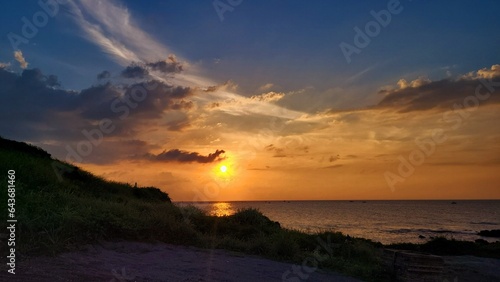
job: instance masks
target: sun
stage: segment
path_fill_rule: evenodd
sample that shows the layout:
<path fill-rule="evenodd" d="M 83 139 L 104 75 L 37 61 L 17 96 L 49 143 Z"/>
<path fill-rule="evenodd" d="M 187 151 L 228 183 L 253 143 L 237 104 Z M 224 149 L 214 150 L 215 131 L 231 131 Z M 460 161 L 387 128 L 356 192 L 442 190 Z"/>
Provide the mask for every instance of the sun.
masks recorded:
<path fill-rule="evenodd" d="M 235 175 L 234 174 L 234 170 L 233 165 L 227 162 L 224 162 L 214 167 L 213 172 L 214 172 L 214 176 L 220 181 L 227 181 L 232 180 Z"/>
<path fill-rule="evenodd" d="M 215 165 L 211 167 L 210 172 L 212 178 L 216 180 L 219 184 L 223 183 L 227 184 L 233 181 L 237 177 L 238 173 L 238 167 L 235 162 L 236 161 L 228 156 L 221 162 L 216 164 Z"/>
<path fill-rule="evenodd" d="M 221 171 L 219 172 L 226 173 L 227 171 L 227 166 L 223 165 L 221 166 L 220 166 L 219 170 Z"/>

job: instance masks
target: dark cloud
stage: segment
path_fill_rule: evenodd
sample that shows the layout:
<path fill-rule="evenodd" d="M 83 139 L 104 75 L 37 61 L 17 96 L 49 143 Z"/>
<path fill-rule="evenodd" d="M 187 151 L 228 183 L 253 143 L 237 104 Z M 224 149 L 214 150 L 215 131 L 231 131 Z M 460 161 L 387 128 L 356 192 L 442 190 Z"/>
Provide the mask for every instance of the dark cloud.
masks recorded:
<path fill-rule="evenodd" d="M 264 167 L 266 168 L 247 168 L 247 170 L 260 171 L 265 171 L 270 169 L 271 167 L 269 166 Z"/>
<path fill-rule="evenodd" d="M 398 82 L 399 88 L 397 89 L 380 91 L 386 96 L 377 104 L 376 108 L 391 108 L 396 109 L 400 112 L 422 111 L 431 109 L 446 110 L 451 108 L 456 104 L 463 105 L 466 97 L 475 95 L 477 87 L 482 87 L 479 92 L 483 96 L 492 95 L 487 98 L 479 100 L 480 105 L 487 104 L 500 103 L 500 66 L 496 65 L 488 69 L 483 69 L 454 80 L 450 79 L 445 79 L 437 81 L 431 81 L 418 79 L 409 83 L 404 80 Z"/>
<path fill-rule="evenodd" d="M 46 85 L 50 87 L 54 87 L 61 86 L 60 82 L 59 81 L 57 76 L 53 75 L 49 75 L 45 77 L 45 81 Z"/>
<path fill-rule="evenodd" d="M 143 95 L 146 96 L 144 100 L 137 103 L 138 105 L 134 110 L 134 114 L 147 118 L 159 118 L 161 114 L 168 110 L 188 110 L 194 107 L 194 102 L 183 100 L 195 94 L 195 89 L 188 87 L 170 85 L 156 81 L 148 81 L 134 84 L 126 88 L 125 95 L 127 97 L 131 97 Z"/>
<path fill-rule="evenodd" d="M 173 114 L 177 117 L 196 106 L 189 99 L 195 92 L 193 88 L 172 85 L 152 80 L 126 85 L 108 82 L 78 91 L 63 89 L 56 75 L 44 75 L 40 69 L 26 69 L 19 74 L 0 68 L 0 130 L 0 134 L 7 138 L 37 143 L 51 152 L 57 152 L 53 155 L 64 160 L 66 146 L 76 147 L 80 142 L 88 141 L 82 131 L 93 132 L 99 129 L 99 122 L 106 118 L 111 121 L 114 129 L 104 135 L 103 142 L 94 147 L 92 154 L 84 158 L 85 162 L 101 163 L 114 161 L 128 155 L 123 152 L 139 152 L 143 155 L 150 151 L 152 147 L 136 143 L 114 142 L 119 139 L 132 140 L 137 139 L 143 129 L 158 125 L 162 117 Z M 180 130 L 190 124 L 187 114 L 182 119 L 167 125 L 170 130 Z M 106 70 L 97 76 L 103 78 L 110 77 Z M 109 151 L 121 152 L 118 154 L 108 154 Z"/>
<path fill-rule="evenodd" d="M 153 70 L 158 71 L 165 73 L 179 73 L 184 70 L 183 69 L 183 65 L 179 62 L 176 60 L 175 56 L 171 55 L 170 55 L 167 60 L 154 62 L 152 63 L 147 63 L 146 66 L 147 66 Z"/>
<path fill-rule="evenodd" d="M 209 109 L 212 109 L 220 107 L 220 103 L 218 102 L 213 102 L 207 106 Z"/>
<path fill-rule="evenodd" d="M 282 158 L 288 156 L 284 153 L 284 149 L 279 147 L 277 147 L 273 144 L 271 144 L 267 146 L 266 145 L 265 150 L 266 150 L 274 153 L 273 157 Z"/>
<path fill-rule="evenodd" d="M 83 90 L 80 95 L 81 102 L 79 108 L 82 116 L 88 119 L 98 120 L 103 118 L 118 119 L 125 116 L 146 119 L 156 119 L 161 117 L 163 113 L 170 110 L 175 111 L 188 111 L 194 107 L 194 103 L 184 99 L 193 95 L 195 91 L 191 87 L 174 86 L 153 80 L 146 82 L 142 82 L 126 86 L 117 86 L 110 83 L 96 86 Z"/>
<path fill-rule="evenodd" d="M 45 135 L 58 129 L 52 126 L 59 124 L 64 124 L 65 120 L 60 120 L 60 116 L 77 109 L 77 92 L 64 90 L 56 88 L 59 83 L 56 76 L 45 76 L 39 69 L 34 69 L 24 70 L 20 75 L 15 73 L 10 72 L 4 69 L 0 69 L 0 96 L 2 100 L 0 104 L 0 133 L 7 137 L 16 138 L 18 134 L 24 137 L 36 135 Z"/>
<path fill-rule="evenodd" d="M 178 62 L 175 57 L 176 56 L 171 55 L 165 60 L 155 62 L 143 63 L 134 63 L 126 68 L 121 72 L 121 76 L 125 78 L 138 78 L 140 79 L 148 77 L 150 71 L 156 71 L 161 72 L 165 74 L 172 74 L 179 73 L 183 71 L 183 67 L 182 63 Z"/>
<path fill-rule="evenodd" d="M 149 71 L 145 68 L 141 66 L 137 65 L 127 66 L 121 73 L 121 76 L 125 78 L 144 78 L 148 76 L 149 75 Z"/>
<path fill-rule="evenodd" d="M 110 72 L 105 70 L 105 71 L 102 72 L 97 75 L 97 79 L 100 80 L 107 79 L 111 77 L 111 73 Z"/>
<path fill-rule="evenodd" d="M 173 162 L 190 163 L 194 162 L 203 163 L 208 163 L 220 161 L 225 158 L 220 156 L 226 152 L 223 150 L 217 150 L 213 153 L 206 156 L 201 155 L 196 152 L 190 152 L 177 149 L 173 149 L 168 151 L 165 151 L 157 155 L 147 154 L 146 157 L 151 160 L 163 162 Z"/>
<path fill-rule="evenodd" d="M 337 156 L 330 156 L 329 158 L 329 162 L 333 162 L 339 160 L 340 159 L 340 155 L 335 155 Z"/>
<path fill-rule="evenodd" d="M 29 70 L 24 70 L 21 76 L 21 83 L 29 85 L 36 85 L 40 87 L 47 87 L 47 88 L 59 86 L 61 85 L 59 81 L 58 82 L 58 77 L 54 75 L 45 75 L 38 69 L 27 69 Z"/>
<path fill-rule="evenodd" d="M 324 169 L 332 169 L 339 168 L 343 166 L 342 164 L 334 164 L 336 165 L 332 165 L 324 167 L 322 168 Z"/>
<path fill-rule="evenodd" d="M 81 114 L 83 118 L 98 120 L 96 119 L 107 118 L 112 117 L 110 104 L 114 99 L 118 99 L 121 95 L 120 90 L 113 85 L 109 82 L 102 85 L 93 86 L 89 88 L 83 90 L 79 93 L 78 98 L 78 109 Z"/>

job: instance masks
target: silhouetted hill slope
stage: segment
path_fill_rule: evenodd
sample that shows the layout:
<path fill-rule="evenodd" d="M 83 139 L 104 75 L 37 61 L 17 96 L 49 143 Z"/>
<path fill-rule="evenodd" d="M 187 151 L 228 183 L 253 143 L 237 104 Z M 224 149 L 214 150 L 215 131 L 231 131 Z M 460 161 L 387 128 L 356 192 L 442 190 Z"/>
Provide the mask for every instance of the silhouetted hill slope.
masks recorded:
<path fill-rule="evenodd" d="M 33 156 L 35 156 L 45 158 L 49 158 L 52 156 L 51 155 L 42 149 L 38 147 L 21 142 L 5 139 L 1 137 L 0 138 L 0 149 L 3 150 L 7 150 L 12 151 L 29 154 Z"/>
<path fill-rule="evenodd" d="M 91 195 L 95 197 L 112 200 L 112 198 L 135 198 L 147 201 L 170 202 L 168 194 L 155 187 L 148 187 L 136 188 L 128 184 L 110 181 L 105 180 L 79 168 L 52 158 L 50 154 L 38 147 L 21 142 L 5 139 L 0 137 L 0 169 L 6 174 L 0 177 L 5 177 L 8 170 L 16 170 L 16 177 L 20 183 L 27 185 L 31 189 L 45 189 L 47 186 L 63 184 L 72 186 L 72 190 L 77 189 L 79 193 Z"/>

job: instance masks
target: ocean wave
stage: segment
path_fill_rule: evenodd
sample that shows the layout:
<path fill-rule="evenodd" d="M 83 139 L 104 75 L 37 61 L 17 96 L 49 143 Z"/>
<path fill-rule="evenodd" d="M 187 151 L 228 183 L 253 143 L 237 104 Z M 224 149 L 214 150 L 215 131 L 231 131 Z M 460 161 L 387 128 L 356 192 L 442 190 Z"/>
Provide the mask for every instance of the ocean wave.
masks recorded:
<path fill-rule="evenodd" d="M 414 229 L 403 228 L 399 229 L 394 229 L 384 230 L 385 232 L 395 234 L 405 234 L 414 233 L 418 234 L 423 233 L 430 234 L 428 233 L 439 234 L 455 234 L 472 235 L 476 233 L 475 231 L 469 230 L 457 231 L 459 230 L 446 230 L 438 229 L 440 230 L 428 229 Z"/>
<path fill-rule="evenodd" d="M 500 223 L 490 222 L 470 222 L 470 224 L 481 225 L 500 225 Z"/>

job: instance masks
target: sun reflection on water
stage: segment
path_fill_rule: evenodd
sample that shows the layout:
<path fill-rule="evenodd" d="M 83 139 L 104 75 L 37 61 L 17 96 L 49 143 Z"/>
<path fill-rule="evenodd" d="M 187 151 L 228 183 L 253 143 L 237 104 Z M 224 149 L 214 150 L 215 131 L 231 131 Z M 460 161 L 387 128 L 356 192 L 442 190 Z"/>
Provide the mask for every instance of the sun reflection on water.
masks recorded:
<path fill-rule="evenodd" d="M 227 216 L 231 215 L 235 213 L 235 211 L 231 203 L 225 202 L 218 202 L 220 203 L 215 203 L 211 204 L 210 211 L 210 215 L 217 216 Z"/>

